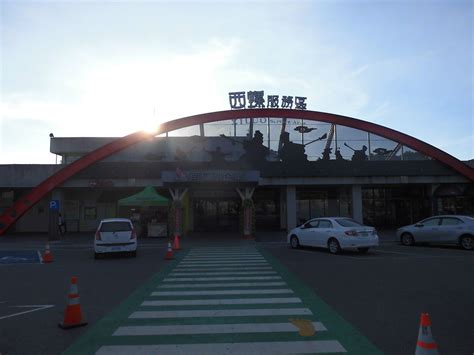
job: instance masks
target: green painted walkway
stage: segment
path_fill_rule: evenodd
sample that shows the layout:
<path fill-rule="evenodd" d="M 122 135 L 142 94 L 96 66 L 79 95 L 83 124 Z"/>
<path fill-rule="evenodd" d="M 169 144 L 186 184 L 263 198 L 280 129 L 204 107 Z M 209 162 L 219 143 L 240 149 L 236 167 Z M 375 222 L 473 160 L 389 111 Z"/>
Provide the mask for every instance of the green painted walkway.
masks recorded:
<path fill-rule="evenodd" d="M 179 252 L 180 256 L 135 292 L 113 312 L 101 320 L 67 350 L 65 354 L 285 354 L 293 353 L 308 354 L 314 353 L 323 354 L 345 353 L 356 354 L 382 354 L 370 342 L 299 281 L 268 253 L 254 246 L 225 248 L 195 248 Z"/>

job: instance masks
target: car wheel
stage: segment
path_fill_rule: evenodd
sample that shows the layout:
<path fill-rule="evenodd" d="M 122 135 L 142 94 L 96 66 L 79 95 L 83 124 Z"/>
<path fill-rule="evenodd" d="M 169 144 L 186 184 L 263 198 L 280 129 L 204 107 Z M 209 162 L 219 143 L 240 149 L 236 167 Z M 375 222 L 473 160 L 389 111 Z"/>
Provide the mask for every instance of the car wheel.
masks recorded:
<path fill-rule="evenodd" d="M 300 246 L 299 241 L 297 237 L 293 235 L 290 240 L 290 244 L 293 249 L 299 248 Z"/>
<path fill-rule="evenodd" d="M 461 247 L 465 250 L 473 250 L 474 248 L 474 239 L 473 237 L 469 235 L 465 235 L 460 238 L 460 243 Z"/>
<path fill-rule="evenodd" d="M 401 243 L 406 246 L 410 246 L 414 245 L 414 241 L 415 243 L 413 236 L 409 233 L 403 233 L 401 237 Z"/>
<path fill-rule="evenodd" d="M 328 242 L 328 248 L 330 252 L 330 253 L 334 254 L 338 254 L 341 250 L 341 248 L 339 243 L 336 238 L 331 238 Z"/>
<path fill-rule="evenodd" d="M 96 260 L 101 258 L 103 256 L 99 253 L 94 253 L 94 257 Z"/>
<path fill-rule="evenodd" d="M 368 247 L 360 247 L 358 248 L 357 248 L 359 253 L 363 254 L 367 253 L 370 248 Z"/>
<path fill-rule="evenodd" d="M 132 257 L 136 257 L 137 255 L 137 251 L 136 250 L 131 252 L 130 253 L 131 258 Z"/>

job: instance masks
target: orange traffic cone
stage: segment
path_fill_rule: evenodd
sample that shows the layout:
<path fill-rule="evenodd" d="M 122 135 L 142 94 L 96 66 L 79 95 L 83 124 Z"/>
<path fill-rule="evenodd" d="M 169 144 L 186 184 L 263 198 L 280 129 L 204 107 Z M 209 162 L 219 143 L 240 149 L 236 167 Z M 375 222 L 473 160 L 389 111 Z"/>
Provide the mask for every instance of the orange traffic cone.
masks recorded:
<path fill-rule="evenodd" d="M 179 250 L 181 249 L 180 244 L 179 235 L 177 234 L 175 234 L 174 241 L 173 240 L 173 245 L 172 249 L 175 250 Z"/>
<path fill-rule="evenodd" d="M 174 259 L 173 253 L 172 249 L 171 244 L 172 243 L 168 242 L 168 247 L 167 252 L 165 256 L 165 260 L 170 260 Z"/>
<path fill-rule="evenodd" d="M 67 329 L 87 325 L 87 322 L 83 319 L 80 304 L 79 294 L 78 293 L 77 279 L 74 275 L 71 279 L 70 291 L 68 297 L 68 304 L 65 310 L 64 321 L 58 324 L 60 328 Z"/>
<path fill-rule="evenodd" d="M 51 252 L 50 249 L 49 243 L 47 243 L 45 249 L 45 251 L 42 257 L 44 263 L 49 263 L 53 262 L 53 257 Z"/>
<path fill-rule="evenodd" d="M 415 355 L 433 355 L 438 354 L 437 345 L 432 336 L 431 329 L 431 321 L 428 313 L 422 313 L 421 315 L 419 332 L 416 350 Z"/>

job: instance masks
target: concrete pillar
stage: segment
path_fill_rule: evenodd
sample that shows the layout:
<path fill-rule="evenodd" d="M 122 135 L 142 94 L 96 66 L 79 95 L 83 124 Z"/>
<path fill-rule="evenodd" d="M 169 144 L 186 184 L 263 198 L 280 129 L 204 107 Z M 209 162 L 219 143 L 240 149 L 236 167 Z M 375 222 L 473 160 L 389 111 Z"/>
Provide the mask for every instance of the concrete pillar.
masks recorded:
<path fill-rule="evenodd" d="M 437 215 L 442 213 L 442 209 L 441 200 L 435 197 L 435 193 L 436 189 L 441 185 L 439 184 L 431 184 L 429 190 L 429 197 L 431 205 L 431 214 L 433 215 Z"/>
<path fill-rule="evenodd" d="M 353 185 L 352 188 L 352 218 L 356 221 L 360 223 L 363 223 L 363 218 L 362 197 L 362 190 L 361 185 Z"/>
<path fill-rule="evenodd" d="M 286 202 L 286 190 L 285 188 L 281 188 L 280 191 L 280 229 L 285 229 L 286 231 L 287 223 Z"/>
<path fill-rule="evenodd" d="M 194 231 L 194 199 L 190 197 L 189 200 L 188 223 L 189 223 L 188 227 L 189 231 Z"/>
<path fill-rule="evenodd" d="M 287 231 L 289 231 L 294 228 L 296 227 L 296 187 L 294 186 L 287 186 L 286 189 L 286 219 Z"/>
<path fill-rule="evenodd" d="M 329 189 L 328 194 L 328 210 L 326 215 L 329 216 L 339 216 L 339 210 L 338 201 L 339 195 L 338 197 L 339 191 L 333 189 Z"/>

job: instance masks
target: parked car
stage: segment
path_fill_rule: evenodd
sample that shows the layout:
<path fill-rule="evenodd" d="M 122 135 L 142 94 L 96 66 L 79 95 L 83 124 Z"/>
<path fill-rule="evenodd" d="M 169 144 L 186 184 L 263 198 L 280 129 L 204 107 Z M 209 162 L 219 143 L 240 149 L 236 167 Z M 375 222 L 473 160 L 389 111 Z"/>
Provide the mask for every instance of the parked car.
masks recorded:
<path fill-rule="evenodd" d="M 428 218 L 414 224 L 402 227 L 397 230 L 397 239 L 404 245 L 409 246 L 418 243 L 456 244 L 461 246 L 464 250 L 472 250 L 474 247 L 474 218 L 469 216 L 455 215 L 441 215 Z"/>
<path fill-rule="evenodd" d="M 137 250 L 137 237 L 132 223 L 130 219 L 120 218 L 114 218 L 110 219 L 103 219 L 100 223 L 95 234 L 94 244 L 95 258 L 97 258 L 106 253 L 111 253 L 126 252 L 135 257 Z"/>
<path fill-rule="evenodd" d="M 362 253 L 367 252 L 371 247 L 378 246 L 379 242 L 379 238 L 375 228 L 363 225 L 350 218 L 336 217 L 325 217 L 312 219 L 297 227 L 291 230 L 287 237 L 288 242 L 292 248 L 297 248 L 300 246 L 310 246 L 327 248 L 331 253 L 335 254 L 339 253 L 342 249 L 356 249 Z"/>

